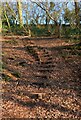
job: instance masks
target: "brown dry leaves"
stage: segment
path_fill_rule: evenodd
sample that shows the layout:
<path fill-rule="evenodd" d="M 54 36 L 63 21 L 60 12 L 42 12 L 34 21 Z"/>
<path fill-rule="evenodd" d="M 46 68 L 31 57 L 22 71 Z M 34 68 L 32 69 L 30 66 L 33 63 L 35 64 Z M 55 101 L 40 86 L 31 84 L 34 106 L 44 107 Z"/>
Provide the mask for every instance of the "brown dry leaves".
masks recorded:
<path fill-rule="evenodd" d="M 38 55 L 44 59 L 44 55 L 47 53 L 42 49 L 42 47 L 48 51 L 49 51 L 52 58 L 51 63 L 53 67 L 53 71 L 48 71 L 44 70 L 47 68 L 43 68 L 46 64 L 41 62 L 42 67 L 44 71 L 39 71 L 37 70 L 41 68 L 40 67 L 36 60 L 35 62 L 35 57 L 28 53 L 28 52 L 24 46 L 22 40 L 16 39 L 17 43 L 15 44 L 14 44 L 10 42 L 3 42 L 3 50 L 4 54 L 3 59 L 3 65 L 5 62 L 5 69 L 3 70 L 4 74 L 8 75 L 12 79 L 10 81 L 6 81 L 2 82 L 3 87 L 3 91 L 4 91 L 2 96 L 3 98 L 3 110 L 2 115 L 3 113 L 3 118 L 78 118 L 76 119 L 81 118 L 81 90 L 81 56 L 74 55 L 67 56 L 63 56 L 64 54 L 66 55 L 68 51 L 60 47 L 62 46 L 69 45 L 68 43 L 67 43 L 63 40 L 35 40 L 25 40 L 25 46 L 26 44 L 31 46 L 31 42 L 32 42 L 34 47 L 34 45 L 41 48 L 41 52 L 39 49 L 38 51 Z M 17 70 L 17 75 L 19 72 L 20 76 L 21 77 L 14 76 L 12 73 Z M 55 46 L 60 46 L 56 50 Z M 36 48 L 36 52 L 37 50 L 39 48 Z M 46 58 L 45 60 L 45 61 L 49 58 Z M 49 54 L 48 57 L 50 57 Z M 38 65 L 38 67 L 35 66 Z M 63 55 L 61 54 L 64 53 Z"/>

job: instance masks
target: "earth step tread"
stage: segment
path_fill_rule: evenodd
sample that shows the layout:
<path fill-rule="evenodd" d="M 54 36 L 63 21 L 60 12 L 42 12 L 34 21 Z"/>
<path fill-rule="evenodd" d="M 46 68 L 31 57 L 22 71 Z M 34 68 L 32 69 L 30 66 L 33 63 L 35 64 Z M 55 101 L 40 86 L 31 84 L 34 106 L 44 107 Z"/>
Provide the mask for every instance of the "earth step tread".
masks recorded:
<path fill-rule="evenodd" d="M 30 84 L 32 85 L 41 87 L 45 87 L 49 85 L 49 83 L 41 82 L 34 82 Z"/>
<path fill-rule="evenodd" d="M 24 66 L 28 64 L 24 61 L 22 61 L 17 64 L 23 66 Z"/>
<path fill-rule="evenodd" d="M 49 56 L 48 61 L 53 59 L 50 57 Z"/>
<path fill-rule="evenodd" d="M 10 60 L 14 60 L 14 58 L 12 57 L 7 58 Z"/>
<path fill-rule="evenodd" d="M 47 72 L 46 74 L 44 73 L 37 72 L 33 75 L 36 76 L 47 76 Z"/>
<path fill-rule="evenodd" d="M 52 65 L 52 61 L 47 61 L 43 64 L 50 64 L 51 63 Z"/>
<path fill-rule="evenodd" d="M 48 60 L 48 58 L 52 59 L 52 56 L 45 56 L 37 55 L 41 58 L 47 58 Z"/>
<path fill-rule="evenodd" d="M 49 64 L 53 64 L 53 61 L 51 60 L 40 60 L 40 65 L 44 65 L 48 63 Z"/>
<path fill-rule="evenodd" d="M 40 58 L 50 59 L 49 60 L 53 58 L 49 56 L 47 57 L 43 56 L 41 57 L 40 55 Z"/>
<path fill-rule="evenodd" d="M 45 70 L 37 70 L 40 72 L 52 72 L 53 70 L 54 69 L 48 70 L 49 69 Z"/>
<path fill-rule="evenodd" d="M 47 79 L 49 78 L 46 76 L 38 75 L 34 76 L 37 78 L 41 78 L 46 80 Z"/>
<path fill-rule="evenodd" d="M 44 53 L 49 53 L 50 51 L 46 49 L 41 47 L 40 49 L 38 46 L 38 50 L 41 51 L 46 52 Z"/>
<path fill-rule="evenodd" d="M 46 55 L 40 55 L 40 57 L 47 58 L 52 58 L 52 56 L 48 55 L 44 56 Z"/>
<path fill-rule="evenodd" d="M 36 67 L 37 70 L 53 70 L 53 68 L 51 66 L 50 68 L 44 67 L 37 67 L 39 68 Z"/>
<path fill-rule="evenodd" d="M 42 53 L 41 57 L 42 56 L 51 56 L 51 54 L 49 53 Z"/>
<path fill-rule="evenodd" d="M 30 95 L 28 96 L 32 99 L 36 99 L 34 100 L 39 99 L 43 99 L 43 96 L 45 96 L 45 93 L 33 93 Z"/>
<path fill-rule="evenodd" d="M 43 64 L 45 65 L 40 65 L 35 67 L 46 68 L 51 68 L 55 67 L 55 65 L 49 64 Z"/>
<path fill-rule="evenodd" d="M 40 59 L 36 59 L 36 62 L 40 64 L 51 63 L 52 63 L 52 59 L 48 60 L 49 59 L 45 60 L 45 62 L 39 58 Z"/>
<path fill-rule="evenodd" d="M 53 61 L 49 61 L 43 62 L 36 61 L 36 63 L 32 64 L 38 67 L 41 66 L 49 66 L 54 65 Z"/>

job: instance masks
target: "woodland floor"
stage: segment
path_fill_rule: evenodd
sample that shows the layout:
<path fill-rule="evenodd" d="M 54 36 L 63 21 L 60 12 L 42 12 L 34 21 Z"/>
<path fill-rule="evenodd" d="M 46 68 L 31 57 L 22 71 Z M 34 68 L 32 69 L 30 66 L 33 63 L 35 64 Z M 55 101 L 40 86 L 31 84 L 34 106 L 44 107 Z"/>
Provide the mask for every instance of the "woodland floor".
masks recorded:
<path fill-rule="evenodd" d="M 3 118 L 75 118 L 80 119 L 81 117 L 81 48 L 79 49 L 74 49 L 74 45 L 75 47 L 78 42 L 79 41 L 75 42 L 69 40 L 65 40 L 50 38 L 36 38 L 38 39 L 32 38 L 31 39 L 20 37 L 15 37 L 14 39 L 9 37 L 5 37 L 2 42 L 2 59 L 3 63 L 2 64 L 3 69 L 2 74 L 2 81 L 0 81 L 2 85 L 2 97 L 3 101 L 2 108 L 3 106 L 2 114 Z"/>

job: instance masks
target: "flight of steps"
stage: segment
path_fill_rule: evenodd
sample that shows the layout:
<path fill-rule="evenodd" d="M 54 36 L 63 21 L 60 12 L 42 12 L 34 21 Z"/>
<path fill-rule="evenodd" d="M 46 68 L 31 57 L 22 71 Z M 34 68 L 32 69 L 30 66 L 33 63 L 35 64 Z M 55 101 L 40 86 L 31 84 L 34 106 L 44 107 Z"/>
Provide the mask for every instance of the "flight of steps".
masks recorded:
<path fill-rule="evenodd" d="M 26 43 L 25 45 L 27 52 L 29 52 L 30 55 L 33 56 L 34 60 L 35 58 L 35 63 L 31 66 L 33 70 L 33 77 L 32 75 L 33 82 L 30 83 L 31 85 L 36 87 L 36 86 L 40 88 L 41 87 L 46 87 L 50 85 L 50 81 L 51 77 L 50 76 L 51 72 L 53 72 L 54 68 L 53 60 L 51 51 L 46 48 L 39 46 L 35 45 L 35 43 L 30 41 L 29 41 L 26 47 Z"/>
<path fill-rule="evenodd" d="M 50 87 L 51 89 L 51 84 L 50 79 L 51 81 L 51 75 L 50 77 L 51 72 L 53 72 L 55 66 L 54 65 L 53 61 L 52 52 L 46 48 L 39 46 L 35 44 L 33 43 L 35 42 L 28 41 L 29 43 L 24 45 L 26 49 L 25 49 L 30 56 L 32 56 L 35 62 L 31 62 L 34 64 L 30 64 L 31 70 L 33 71 L 33 75 L 29 75 L 27 78 L 27 82 L 28 80 L 27 85 L 28 85 L 32 87 L 37 88 L 37 89 Z M 32 95 L 28 95 L 28 97 L 36 101 L 36 100 L 40 100 L 44 98 L 42 97 L 45 97 L 46 93 L 42 92 L 44 93 L 41 93 L 40 90 L 37 92 L 32 91 L 34 92 L 30 94 Z M 25 83 L 26 85 L 26 82 Z"/>
<path fill-rule="evenodd" d="M 36 52 L 38 55 L 39 60 L 37 61 L 36 62 L 33 66 L 33 70 L 35 71 L 35 75 L 34 73 L 35 78 L 37 81 L 32 83 L 33 85 L 41 87 L 45 87 L 50 86 L 50 78 L 51 80 L 50 76 L 51 72 L 53 72 L 54 69 L 53 60 L 52 56 L 51 51 L 50 51 L 45 48 L 44 48 L 40 47 L 42 48 L 38 47 L 36 48 Z"/>

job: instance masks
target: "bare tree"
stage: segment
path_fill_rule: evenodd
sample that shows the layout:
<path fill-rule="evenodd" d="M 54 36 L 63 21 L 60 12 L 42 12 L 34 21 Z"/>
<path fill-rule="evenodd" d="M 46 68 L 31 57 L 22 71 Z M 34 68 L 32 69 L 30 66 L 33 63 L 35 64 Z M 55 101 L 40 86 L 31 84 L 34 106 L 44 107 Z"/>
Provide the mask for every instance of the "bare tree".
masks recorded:
<path fill-rule="evenodd" d="M 48 24 L 48 20 L 50 19 L 51 20 L 55 23 L 56 28 L 55 29 L 55 35 L 56 33 L 57 37 L 60 37 L 60 27 L 58 22 L 58 18 L 62 9 L 61 9 L 57 11 L 54 9 L 55 5 L 55 3 L 53 2 L 49 2 L 49 5 L 47 1 L 47 0 L 46 1 L 46 2 L 41 1 L 43 2 L 36 2 L 31 0 L 31 2 L 35 3 L 36 4 L 43 10 L 46 12 L 46 24 Z M 57 4 L 59 4 L 58 2 Z M 60 8 L 60 7 L 59 6 L 59 8 Z"/>

